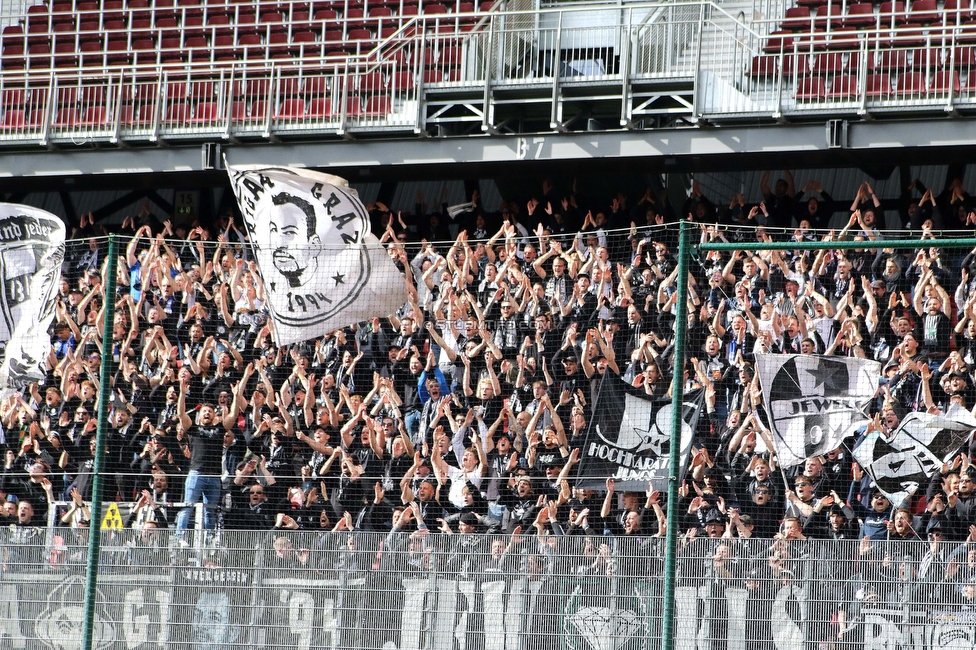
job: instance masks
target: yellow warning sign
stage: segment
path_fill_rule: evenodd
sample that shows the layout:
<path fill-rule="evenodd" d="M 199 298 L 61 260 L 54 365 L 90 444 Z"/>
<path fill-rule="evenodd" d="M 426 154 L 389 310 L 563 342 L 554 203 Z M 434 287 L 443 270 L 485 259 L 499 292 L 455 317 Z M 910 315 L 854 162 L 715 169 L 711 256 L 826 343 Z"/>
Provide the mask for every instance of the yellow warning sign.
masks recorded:
<path fill-rule="evenodd" d="M 109 504 L 107 511 L 101 523 L 101 529 L 116 529 L 120 530 L 124 528 L 123 518 L 122 517 L 117 504 L 113 502 Z"/>

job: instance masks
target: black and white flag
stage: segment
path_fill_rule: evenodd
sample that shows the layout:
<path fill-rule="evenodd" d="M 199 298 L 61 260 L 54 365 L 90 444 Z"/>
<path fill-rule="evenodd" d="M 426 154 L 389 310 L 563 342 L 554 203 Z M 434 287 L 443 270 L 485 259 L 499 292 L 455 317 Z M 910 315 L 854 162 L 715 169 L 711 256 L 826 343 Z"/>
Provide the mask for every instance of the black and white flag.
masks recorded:
<path fill-rule="evenodd" d="M 645 491 L 650 480 L 659 491 L 665 489 L 671 472 L 669 464 L 671 426 L 674 403 L 670 398 L 651 397 L 637 392 L 628 392 L 628 385 L 607 374 L 601 387 L 596 409 L 588 429 L 578 469 L 578 487 L 585 489 L 602 489 L 607 478 L 615 478 L 617 489 Z M 703 399 L 702 391 L 685 394 L 680 443 L 678 477 L 683 475 L 698 423 Z"/>
<path fill-rule="evenodd" d="M 877 431 L 869 432 L 853 451 L 854 458 L 868 473 L 878 487 L 894 505 L 902 503 L 928 482 L 932 475 L 954 456 L 976 428 L 976 419 L 965 409 L 953 404 L 944 414 L 938 415 L 920 412 L 910 412 L 888 437 Z"/>
<path fill-rule="evenodd" d="M 281 167 L 226 167 L 252 244 L 265 287 L 266 302 L 272 317 L 277 345 L 283 345 L 303 341 L 360 321 L 393 313 L 406 301 L 403 277 L 383 247 L 371 233 L 369 216 L 354 189 L 343 179 L 302 169 Z"/>
<path fill-rule="evenodd" d="M 756 354 L 756 367 L 763 393 L 779 463 L 784 468 L 804 463 L 806 458 L 823 454 L 837 447 L 867 421 L 866 410 L 878 388 L 880 364 L 872 360 L 814 355 Z"/>
<path fill-rule="evenodd" d="M 32 382 L 45 378 L 45 368 L 51 340 L 48 331 L 56 310 L 57 296 L 65 250 L 65 230 L 63 222 L 53 214 L 29 206 L 1 203 L 0 208 L 0 274 L 2 281 L 0 292 L 0 345 L 3 349 L 0 367 L 0 388 L 18 390 Z"/>

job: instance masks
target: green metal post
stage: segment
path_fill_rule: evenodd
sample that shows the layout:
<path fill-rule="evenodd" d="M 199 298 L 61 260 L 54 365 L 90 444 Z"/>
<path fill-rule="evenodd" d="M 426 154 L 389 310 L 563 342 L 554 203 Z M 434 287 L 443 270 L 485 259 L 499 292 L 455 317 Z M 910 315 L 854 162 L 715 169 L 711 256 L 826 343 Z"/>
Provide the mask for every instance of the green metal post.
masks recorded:
<path fill-rule="evenodd" d="M 688 231 L 690 224 L 682 220 L 679 224 L 679 243 L 678 248 L 676 316 L 673 362 L 674 372 L 672 383 L 672 411 L 667 508 L 667 519 L 663 607 L 662 650 L 674 650 L 674 601 L 676 574 L 676 552 L 679 514 L 677 509 L 681 435 L 683 423 L 683 395 L 685 350 L 687 329 L 687 305 L 688 261 L 690 254 Z"/>
<path fill-rule="evenodd" d="M 104 289 L 104 315 L 97 422 L 96 447 L 92 488 L 91 515 L 86 570 L 86 585 L 81 650 L 91 650 L 94 646 L 93 634 L 96 603 L 97 577 L 99 562 L 102 510 L 101 498 L 105 449 L 109 426 L 108 418 L 112 392 L 111 379 L 114 358 L 113 341 L 117 263 L 116 235 L 110 233 L 108 245 L 107 270 Z"/>
<path fill-rule="evenodd" d="M 707 251 L 805 250 L 838 249 L 869 249 L 873 250 L 889 248 L 896 249 L 929 247 L 948 248 L 976 248 L 976 238 L 959 238 L 940 240 L 878 240 L 850 241 L 778 242 L 713 242 L 701 243 L 697 245 L 698 250 Z"/>

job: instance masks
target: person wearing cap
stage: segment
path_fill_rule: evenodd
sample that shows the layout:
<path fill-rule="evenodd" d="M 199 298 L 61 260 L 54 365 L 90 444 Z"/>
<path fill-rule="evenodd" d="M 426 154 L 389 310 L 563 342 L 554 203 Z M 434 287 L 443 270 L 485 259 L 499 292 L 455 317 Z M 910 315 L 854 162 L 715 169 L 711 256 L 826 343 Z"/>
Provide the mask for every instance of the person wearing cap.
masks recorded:
<path fill-rule="evenodd" d="M 970 470 L 959 473 L 956 493 L 947 493 L 946 508 L 943 514 L 949 539 L 955 541 L 961 541 L 968 538 L 970 526 L 976 524 L 976 483 Z"/>
<path fill-rule="evenodd" d="M 946 571 L 948 563 L 948 552 L 941 518 L 933 516 L 929 518 L 925 528 L 927 541 L 926 550 L 920 560 L 916 580 L 916 591 L 913 597 L 916 602 L 932 602 L 941 588 L 946 576 Z"/>
<path fill-rule="evenodd" d="M 471 573 L 479 568 L 487 549 L 487 536 L 480 534 L 480 521 L 477 515 L 470 511 L 461 515 L 455 524 L 456 531 L 444 518 L 438 519 L 440 532 L 448 535 L 449 539 L 442 569 L 448 576 L 460 579 L 468 579 Z"/>
<path fill-rule="evenodd" d="M 0 503 L 0 510 L 3 514 L 0 514 L 0 523 L 6 525 L 16 521 L 19 498 L 14 494 L 8 494 L 4 493 L 3 499 Z"/>
<path fill-rule="evenodd" d="M 749 516 L 754 523 L 753 536 L 762 539 L 770 539 L 778 532 L 781 515 L 783 511 L 783 505 L 777 502 L 775 488 L 764 481 L 755 484 L 746 494 L 748 499 L 739 497 L 739 509 L 743 516 Z"/>
<path fill-rule="evenodd" d="M 800 475 L 794 480 L 794 490 L 786 490 L 786 499 L 785 516 L 797 518 L 804 525 L 817 511 L 817 507 L 822 504 L 822 500 L 818 500 L 814 492 L 813 481 L 805 475 Z"/>
<path fill-rule="evenodd" d="M 857 540 L 859 532 L 854 512 L 846 503 L 834 498 L 829 508 L 822 510 L 808 520 L 804 526 L 803 531 L 806 536 L 811 538 L 837 540 Z"/>
<path fill-rule="evenodd" d="M 556 353 L 551 360 L 550 371 L 555 381 L 558 385 L 559 395 L 563 395 L 567 391 L 573 396 L 578 389 L 582 389 L 586 380 L 584 373 L 580 369 L 580 365 L 574 344 L 577 330 L 575 325 L 570 325 L 566 332 L 566 336 L 562 347 Z"/>
<path fill-rule="evenodd" d="M 958 370 L 943 374 L 939 382 L 945 396 L 936 404 L 940 410 L 944 412 L 948 410 L 951 404 L 956 403 L 968 411 L 976 402 L 976 391 L 973 387 L 973 381 L 968 373 Z"/>
<path fill-rule="evenodd" d="M 747 540 L 752 538 L 755 530 L 755 523 L 750 515 L 745 514 L 741 514 L 739 508 L 730 508 L 728 518 L 729 520 L 727 529 L 725 533 L 726 537 L 734 537 L 741 540 Z"/>
<path fill-rule="evenodd" d="M 878 304 L 883 304 L 883 302 L 887 301 L 888 295 L 888 283 L 884 280 L 879 279 L 871 282 L 869 286 L 870 292 L 870 296 L 867 296 L 869 303 L 872 299 Z"/>
<path fill-rule="evenodd" d="M 875 542 L 886 539 L 888 534 L 887 523 L 892 519 L 892 504 L 881 490 L 875 487 L 870 494 L 870 503 L 865 505 L 855 501 L 850 504 L 862 522 L 858 536 L 862 539 L 866 537 Z"/>
<path fill-rule="evenodd" d="M 503 521 L 504 531 L 510 533 L 518 527 L 528 531 L 542 507 L 538 505 L 539 495 L 534 489 L 533 480 L 530 475 L 522 473 L 516 473 L 509 478 L 508 489 L 504 489 L 499 499 L 499 504 L 506 508 L 507 523 Z"/>
<path fill-rule="evenodd" d="M 709 508 L 702 518 L 704 532 L 707 537 L 713 539 L 717 539 L 723 537 L 726 531 L 727 519 L 725 515 L 717 508 Z M 701 510 L 698 515 L 701 516 Z"/>
<path fill-rule="evenodd" d="M 489 502 L 496 503 L 511 471 L 519 464 L 519 455 L 513 445 L 514 440 L 510 433 L 505 433 L 502 427 L 503 422 L 511 415 L 506 406 L 499 415 L 498 419 L 489 428 L 486 434 L 487 461 L 488 471 L 486 476 L 485 493 Z"/>

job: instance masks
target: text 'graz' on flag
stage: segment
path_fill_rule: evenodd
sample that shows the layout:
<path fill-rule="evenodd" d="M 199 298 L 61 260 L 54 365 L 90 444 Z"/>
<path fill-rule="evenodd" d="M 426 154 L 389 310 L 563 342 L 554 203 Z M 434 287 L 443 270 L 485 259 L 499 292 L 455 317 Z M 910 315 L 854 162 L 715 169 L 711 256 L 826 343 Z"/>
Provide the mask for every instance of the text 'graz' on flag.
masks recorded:
<path fill-rule="evenodd" d="M 274 326 L 275 339 L 279 346 L 302 341 L 357 322 L 392 313 L 405 301 L 403 277 L 377 239 L 371 234 L 369 216 L 357 194 L 344 179 L 307 170 L 282 167 L 228 167 L 227 170 L 256 256 Z"/>

